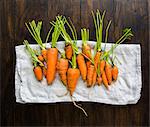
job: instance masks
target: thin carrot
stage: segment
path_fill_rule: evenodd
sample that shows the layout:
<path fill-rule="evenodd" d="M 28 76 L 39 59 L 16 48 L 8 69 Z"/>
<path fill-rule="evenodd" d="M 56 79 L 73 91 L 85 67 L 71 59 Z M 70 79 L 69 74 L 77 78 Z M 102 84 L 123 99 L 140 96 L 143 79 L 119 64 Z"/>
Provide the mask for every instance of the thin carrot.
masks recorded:
<path fill-rule="evenodd" d="M 106 76 L 105 71 L 102 73 L 102 79 L 103 83 L 107 90 L 108 89 L 109 89 L 108 85 L 108 81 Z"/>
<path fill-rule="evenodd" d="M 89 60 L 87 61 L 86 62 L 87 70 L 89 68 L 92 63 L 91 64 L 91 60 L 90 62 Z"/>
<path fill-rule="evenodd" d="M 45 66 L 42 67 L 42 68 L 44 76 L 46 77 L 47 73 L 47 70 Z"/>
<path fill-rule="evenodd" d="M 69 65 L 68 60 L 64 58 L 60 58 L 57 63 L 57 69 L 61 80 L 64 85 L 67 85 L 67 72 Z"/>
<path fill-rule="evenodd" d="M 73 47 L 69 44 L 65 46 L 65 51 L 66 57 L 67 59 L 71 60 L 73 52 L 72 48 Z"/>
<path fill-rule="evenodd" d="M 101 85 L 102 81 L 102 77 L 100 75 L 99 77 L 98 75 L 97 80 L 98 85 Z"/>
<path fill-rule="evenodd" d="M 110 64 L 106 62 L 105 70 L 106 76 L 108 80 L 109 86 L 111 84 L 112 80 L 112 68 Z"/>
<path fill-rule="evenodd" d="M 105 60 L 101 60 L 100 63 L 100 73 L 102 74 L 104 70 L 105 66 Z"/>
<path fill-rule="evenodd" d="M 118 67 L 114 65 L 112 69 L 112 76 L 114 80 L 117 80 L 118 74 Z"/>
<path fill-rule="evenodd" d="M 92 84 L 95 85 L 97 76 L 97 71 L 98 63 L 100 59 L 101 52 L 97 52 L 94 58 L 94 68 L 95 66 L 94 71 Z"/>
<path fill-rule="evenodd" d="M 90 87 L 92 86 L 93 80 L 94 69 L 94 65 L 90 65 L 89 69 L 88 67 L 87 78 L 87 86 Z"/>
<path fill-rule="evenodd" d="M 42 55 L 38 55 L 38 59 L 42 62 L 44 61 L 44 59 Z"/>
<path fill-rule="evenodd" d="M 85 60 L 82 54 L 78 54 L 77 57 L 77 61 L 80 72 L 83 80 L 85 81 L 86 79 L 87 73 L 87 69 L 86 65 Z"/>
<path fill-rule="evenodd" d="M 42 49 L 41 52 L 42 55 L 45 60 L 47 60 L 47 49 Z"/>

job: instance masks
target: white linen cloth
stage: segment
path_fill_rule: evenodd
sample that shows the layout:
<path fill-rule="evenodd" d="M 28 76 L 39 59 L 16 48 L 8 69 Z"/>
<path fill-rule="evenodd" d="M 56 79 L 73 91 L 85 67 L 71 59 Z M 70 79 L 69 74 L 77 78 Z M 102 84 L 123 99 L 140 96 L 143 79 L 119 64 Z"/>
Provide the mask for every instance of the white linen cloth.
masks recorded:
<path fill-rule="evenodd" d="M 117 81 L 113 82 L 109 87 L 109 91 L 103 86 L 105 85 L 97 86 L 97 85 L 91 88 L 87 88 L 86 85 L 81 78 L 78 81 L 76 89 L 73 95 L 73 99 L 76 101 L 89 102 L 95 102 L 108 104 L 117 105 L 136 104 L 140 98 L 141 94 L 140 95 L 142 85 L 141 76 L 141 49 L 139 44 L 120 44 L 115 50 L 114 52 L 118 58 L 120 60 L 121 64 L 119 62 L 115 61 L 115 63 L 119 69 L 119 73 Z M 15 47 L 16 51 L 16 60 L 15 83 L 15 88 L 16 102 L 21 103 L 44 103 L 67 102 L 71 102 L 70 95 L 68 94 L 64 96 L 63 95 L 67 92 L 66 88 L 61 82 L 57 73 L 56 77 L 53 83 L 53 84 L 48 86 L 45 78 L 40 82 L 36 80 L 36 79 L 33 72 L 33 68 L 30 55 L 27 51 L 24 45 L 20 45 Z M 64 43 L 65 42 L 61 41 L 57 43 L 57 48 L 62 51 L 63 51 L 64 47 Z M 31 44 L 31 47 L 35 49 L 39 49 L 39 46 L 35 44 Z M 92 41 L 87 42 L 90 44 L 93 49 L 96 42 Z M 80 40 L 76 43 L 81 50 L 82 43 Z M 112 44 L 108 43 L 106 46 L 107 51 L 111 48 Z M 47 43 L 46 47 L 50 47 L 49 43 L 48 45 Z M 102 44 L 102 49 L 104 46 L 104 44 Z"/>

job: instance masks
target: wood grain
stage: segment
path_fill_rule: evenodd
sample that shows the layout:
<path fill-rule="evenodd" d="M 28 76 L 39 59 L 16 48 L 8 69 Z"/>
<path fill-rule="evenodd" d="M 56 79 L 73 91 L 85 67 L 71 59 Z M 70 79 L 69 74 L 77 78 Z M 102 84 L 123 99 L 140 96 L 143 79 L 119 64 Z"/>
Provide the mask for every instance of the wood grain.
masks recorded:
<path fill-rule="evenodd" d="M 1 83 L 1 126 L 34 126 L 36 125 L 41 126 L 149 126 L 149 58 L 149 40 L 149 26 L 150 20 L 148 11 L 150 4 L 149 0 L 80 0 L 14 0 L 0 0 L 0 47 L 2 55 L 0 55 L 1 63 L 1 69 L 0 67 L 1 75 L 0 79 Z M 141 44 L 142 56 L 141 62 L 142 64 L 142 87 L 141 98 L 138 103 L 134 105 L 118 106 L 109 105 L 96 103 L 86 103 L 80 102 L 90 116 L 86 118 L 82 112 L 75 107 L 74 107 L 72 103 L 40 104 L 20 104 L 15 102 L 15 83 L 14 79 L 15 65 L 15 46 L 22 44 L 23 39 L 28 39 L 31 43 L 35 43 L 35 42 L 30 35 L 25 26 L 24 23 L 35 19 L 36 21 L 41 20 L 43 21 L 42 38 L 44 42 L 46 34 L 50 27 L 49 22 L 54 19 L 57 14 L 64 15 L 71 18 L 77 30 L 78 38 L 81 39 L 80 28 L 86 27 L 90 29 L 90 39 L 95 41 L 95 29 L 93 24 L 93 20 L 91 14 L 91 10 L 96 11 L 96 9 L 100 9 L 102 13 L 102 10 L 107 10 L 104 27 L 107 25 L 107 20 L 112 20 L 112 24 L 110 30 L 109 38 L 109 42 L 114 42 L 120 37 L 122 33 L 122 29 L 126 27 L 130 27 L 133 29 L 134 35 L 133 39 L 125 43 L 134 43 Z M 102 34 L 105 35 L 105 30 Z"/>

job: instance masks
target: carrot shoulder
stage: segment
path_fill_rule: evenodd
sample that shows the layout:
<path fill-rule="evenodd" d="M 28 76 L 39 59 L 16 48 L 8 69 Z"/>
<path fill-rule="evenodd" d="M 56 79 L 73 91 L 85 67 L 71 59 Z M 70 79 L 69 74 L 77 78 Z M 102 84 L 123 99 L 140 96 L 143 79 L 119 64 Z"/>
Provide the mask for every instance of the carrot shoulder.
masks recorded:
<path fill-rule="evenodd" d="M 77 57 L 77 61 L 80 72 L 83 80 L 85 81 L 86 79 L 87 73 L 87 69 L 86 65 L 85 60 L 82 54 L 78 54 Z"/>
<path fill-rule="evenodd" d="M 71 96 L 73 95 L 73 93 L 75 90 L 77 83 L 78 80 L 80 76 L 80 72 L 79 69 L 75 68 L 69 68 L 67 72 L 67 78 L 68 80 L 67 81 L 68 85 L 67 83 L 69 91 Z"/>
<path fill-rule="evenodd" d="M 73 50 L 71 45 L 66 45 L 65 48 L 66 58 L 70 60 L 71 60 L 73 54 Z"/>
<path fill-rule="evenodd" d="M 58 55 L 58 51 L 57 48 L 50 48 L 49 50 L 48 48 L 47 55 L 47 73 L 46 77 L 47 79 L 47 83 L 50 84 L 52 83 L 55 77 L 56 69 L 57 61 L 58 57 L 57 59 Z"/>

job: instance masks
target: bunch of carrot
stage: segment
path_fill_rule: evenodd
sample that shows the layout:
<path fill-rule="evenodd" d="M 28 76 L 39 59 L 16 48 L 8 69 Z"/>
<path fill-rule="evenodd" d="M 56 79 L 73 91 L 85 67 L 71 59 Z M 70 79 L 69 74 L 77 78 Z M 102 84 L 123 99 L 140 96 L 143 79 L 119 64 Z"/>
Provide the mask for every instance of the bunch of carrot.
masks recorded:
<path fill-rule="evenodd" d="M 47 35 L 45 43 L 47 44 L 50 34 L 52 38 L 51 43 L 51 48 L 47 49 L 45 44 L 44 45 L 40 35 L 42 26 L 42 22 L 40 21 L 36 24 L 34 20 L 31 22 L 25 24 L 31 35 L 41 48 L 40 53 L 30 47 L 28 42 L 25 39 L 24 43 L 28 51 L 31 55 L 34 67 L 33 71 L 37 80 L 41 81 L 44 73 L 47 80 L 48 85 L 52 84 L 55 78 L 56 72 L 57 71 L 63 84 L 65 85 L 69 92 L 72 100 L 75 106 L 79 108 L 87 115 L 83 108 L 82 108 L 73 101 L 72 97 L 77 85 L 78 80 L 81 74 L 81 76 L 84 82 L 87 82 L 87 87 L 93 86 L 97 84 L 100 85 L 103 83 L 107 90 L 111 84 L 113 80 L 117 80 L 119 71 L 117 66 L 115 65 L 114 60 L 118 58 L 114 55 L 114 51 L 117 46 L 124 41 L 132 36 L 133 36 L 131 29 L 126 28 L 122 37 L 118 39 L 114 45 L 112 46 L 110 50 L 106 51 L 106 44 L 108 40 L 108 32 L 111 24 L 110 20 L 107 26 L 105 33 L 105 46 L 103 50 L 101 44 L 103 41 L 103 30 L 104 24 L 105 10 L 101 15 L 99 10 L 97 10 L 95 15 L 93 11 L 92 14 L 96 31 L 96 44 L 94 50 L 94 55 L 91 51 L 91 46 L 87 43 L 89 39 L 89 29 L 85 28 L 81 29 L 82 45 L 82 51 L 79 51 L 77 44 L 77 34 L 74 26 L 71 20 L 68 21 L 65 16 L 56 16 L 56 20 L 49 23 L 52 25 Z M 65 45 L 64 52 L 60 52 L 57 48 L 57 42 L 60 35 L 62 36 L 65 41 Z M 71 32 L 71 37 L 68 33 L 66 27 L 68 27 Z M 58 53 L 62 54 L 60 58 L 58 58 Z"/>

